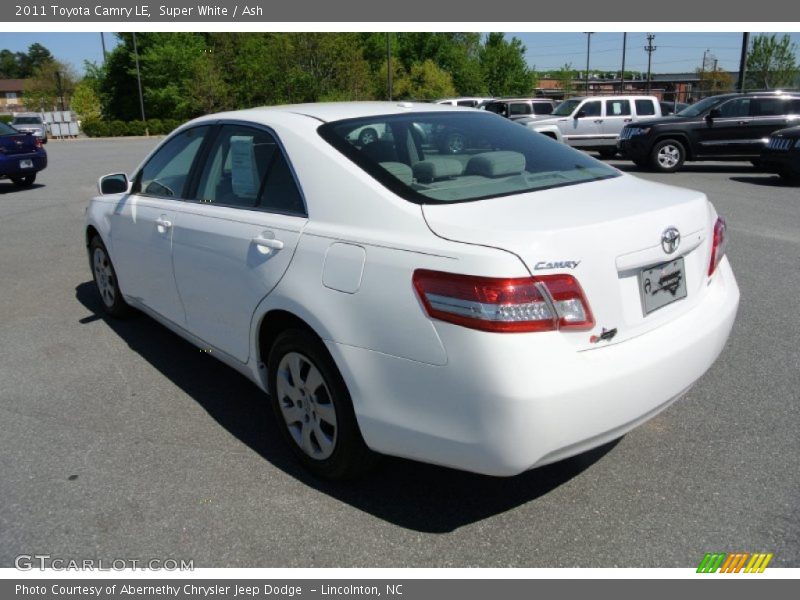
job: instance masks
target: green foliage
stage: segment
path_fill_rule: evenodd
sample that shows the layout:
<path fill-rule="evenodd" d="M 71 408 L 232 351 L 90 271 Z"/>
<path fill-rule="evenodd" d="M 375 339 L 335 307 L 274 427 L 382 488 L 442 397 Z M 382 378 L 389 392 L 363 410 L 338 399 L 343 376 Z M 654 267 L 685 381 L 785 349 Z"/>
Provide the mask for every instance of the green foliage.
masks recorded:
<path fill-rule="evenodd" d="M 797 85 L 797 80 L 800 73 L 795 55 L 797 48 L 796 44 L 792 43 L 789 35 L 785 34 L 779 39 L 776 34 L 759 34 L 752 38 L 747 57 L 747 87 L 753 89 L 770 89 Z"/>
<path fill-rule="evenodd" d="M 559 87 L 564 91 L 564 98 L 567 98 L 574 93 L 574 81 L 578 73 L 572 68 L 572 63 L 566 63 L 555 73 L 555 78 L 559 83 Z"/>
<path fill-rule="evenodd" d="M 27 52 L 13 52 L 7 49 L 0 50 L 0 78 L 16 78 L 25 79 L 31 77 L 35 71 L 47 63 L 52 62 L 54 58 L 48 49 L 39 43 L 33 43 L 29 47 Z"/>
<path fill-rule="evenodd" d="M 64 107 L 68 109 L 76 85 L 77 77 L 71 66 L 54 59 L 37 66 L 27 81 L 23 96 L 23 102 L 29 110 L 45 110 L 60 109 L 60 97 L 63 96 Z"/>
<path fill-rule="evenodd" d="M 13 120 L 13 115 L 9 114 L 2 114 L 4 115 L 0 115 L 0 122 L 2 122 L 8 124 Z"/>
<path fill-rule="evenodd" d="M 413 63 L 409 73 L 400 73 L 394 84 L 394 96 L 398 99 L 423 100 L 432 100 L 456 94 L 451 75 L 436 65 L 432 60 L 428 59 L 421 63 Z"/>
<path fill-rule="evenodd" d="M 91 117 L 81 121 L 81 128 L 84 134 L 90 137 L 111 137 L 134 136 L 143 136 L 147 133 L 151 135 L 166 135 L 179 126 L 183 122 L 176 119 L 151 119 L 146 124 L 140 120 L 126 121 L 118 120 L 108 121 L 95 117 Z"/>
<path fill-rule="evenodd" d="M 734 85 L 733 80 L 729 73 L 720 69 L 704 70 L 701 68 L 697 68 L 696 71 L 699 76 L 698 89 L 701 93 L 713 95 L 714 94 L 732 90 Z"/>
<path fill-rule="evenodd" d="M 506 40 L 504 34 L 498 32 L 494 32 L 489 34 L 479 53 L 480 63 L 483 74 L 483 78 L 491 95 L 500 96 L 529 95 L 533 90 L 537 81 L 535 71 L 528 67 L 524 57 L 527 50 L 519 39 L 513 37 L 511 41 Z"/>
<path fill-rule="evenodd" d="M 90 81 L 82 80 L 75 88 L 71 101 L 71 108 L 77 115 L 79 119 L 84 119 L 99 118 L 101 115 L 101 104 L 100 99 L 95 92 L 93 87 Z"/>

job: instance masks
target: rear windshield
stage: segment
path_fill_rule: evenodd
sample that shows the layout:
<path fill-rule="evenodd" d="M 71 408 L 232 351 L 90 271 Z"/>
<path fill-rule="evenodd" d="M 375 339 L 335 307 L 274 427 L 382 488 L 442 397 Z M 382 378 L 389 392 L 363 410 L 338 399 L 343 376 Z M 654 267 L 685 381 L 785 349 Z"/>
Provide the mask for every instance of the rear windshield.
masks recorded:
<path fill-rule="evenodd" d="M 619 176 L 618 171 L 576 150 L 514 122 L 487 112 L 438 112 L 434 113 L 415 113 L 336 121 L 321 126 L 318 131 L 325 140 L 386 187 L 403 198 L 419 204 L 433 204 L 472 201 L 594 181 Z"/>
<path fill-rule="evenodd" d="M 20 135 L 20 132 L 6 124 L 0 121 L 0 135 Z"/>
<path fill-rule="evenodd" d="M 40 117 L 32 116 L 30 117 L 17 117 L 13 119 L 14 124 L 41 124 L 42 122 Z"/>

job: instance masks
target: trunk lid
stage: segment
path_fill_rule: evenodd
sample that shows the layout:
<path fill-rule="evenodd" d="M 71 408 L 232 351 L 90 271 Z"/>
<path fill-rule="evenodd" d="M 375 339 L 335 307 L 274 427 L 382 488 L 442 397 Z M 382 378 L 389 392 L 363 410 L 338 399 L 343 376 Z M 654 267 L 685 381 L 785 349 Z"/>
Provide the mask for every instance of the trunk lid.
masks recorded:
<path fill-rule="evenodd" d="M 627 174 L 612 179 L 479 201 L 445 205 L 424 205 L 422 210 L 429 227 L 437 235 L 448 240 L 503 249 L 518 255 L 532 275 L 566 273 L 575 276 L 584 290 L 596 322 L 595 329 L 587 332 L 564 332 L 564 336 L 578 349 L 588 349 L 621 342 L 651 330 L 685 312 L 701 301 L 705 288 L 709 260 L 713 209 L 703 193 L 644 181 Z M 645 315 L 639 281 L 641 270 L 672 261 L 683 257 L 687 296 Z M 682 237 L 676 251 L 668 255 L 662 247 L 662 234 L 670 227 L 676 227 Z M 590 336 L 599 334 L 604 330 L 617 329 L 617 335 L 601 344 L 590 341 Z"/>
<path fill-rule="evenodd" d="M 27 154 L 36 151 L 36 138 L 32 135 L 25 133 L 16 134 L 0 135 L 0 145 L 7 156 L 19 154 Z"/>

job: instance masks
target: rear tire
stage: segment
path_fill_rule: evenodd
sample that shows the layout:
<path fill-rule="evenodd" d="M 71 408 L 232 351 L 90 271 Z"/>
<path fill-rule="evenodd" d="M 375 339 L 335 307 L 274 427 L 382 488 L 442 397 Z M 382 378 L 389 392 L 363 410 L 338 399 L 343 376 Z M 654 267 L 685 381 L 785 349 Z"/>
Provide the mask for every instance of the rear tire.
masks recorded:
<path fill-rule="evenodd" d="M 121 318 L 132 314 L 132 309 L 124 300 L 118 284 L 117 276 L 107 250 L 99 236 L 94 236 L 91 241 L 89 247 L 89 258 L 95 284 L 101 299 L 104 310 L 109 315 L 116 318 Z"/>
<path fill-rule="evenodd" d="M 28 175 L 11 177 L 11 181 L 18 187 L 28 187 L 32 186 L 36 179 L 36 172 Z"/>
<path fill-rule="evenodd" d="M 348 390 L 340 373 L 322 342 L 310 332 L 303 329 L 290 329 L 280 333 L 270 349 L 267 364 L 269 393 L 278 428 L 295 457 L 306 469 L 319 476 L 334 480 L 352 479 L 366 472 L 375 464 L 377 457 L 366 445 L 359 429 Z"/>
<path fill-rule="evenodd" d="M 650 156 L 650 162 L 652 167 L 657 171 L 666 173 L 673 172 L 679 169 L 685 161 L 686 151 L 682 143 L 673 139 L 667 139 L 659 142 L 654 146 Z"/>

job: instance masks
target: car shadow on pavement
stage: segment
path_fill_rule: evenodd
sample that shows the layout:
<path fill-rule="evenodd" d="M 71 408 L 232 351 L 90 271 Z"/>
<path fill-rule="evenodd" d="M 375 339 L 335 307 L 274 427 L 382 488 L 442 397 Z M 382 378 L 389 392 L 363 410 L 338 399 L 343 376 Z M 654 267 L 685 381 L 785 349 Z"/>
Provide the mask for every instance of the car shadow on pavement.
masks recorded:
<path fill-rule="evenodd" d="M 742 177 L 737 176 L 729 178 L 733 181 L 771 187 L 784 187 L 788 188 L 797 186 L 797 185 L 784 179 L 777 175 L 764 174 L 760 176 Z"/>
<path fill-rule="evenodd" d="M 89 281 L 76 286 L 76 299 L 93 314 L 80 320 L 83 325 L 101 320 L 126 342 L 128 346 L 196 401 L 208 414 L 233 435 L 276 467 L 305 484 L 376 517 L 408 529 L 431 533 L 444 533 L 509 510 L 540 497 L 569 481 L 599 460 L 617 444 L 617 440 L 586 453 L 509 478 L 489 477 L 386 456 L 370 474 L 355 482 L 332 482 L 313 477 L 295 463 L 278 430 L 266 395 L 247 379 L 146 316 L 138 315 L 126 320 L 108 318 L 103 311 L 93 283 Z"/>
<path fill-rule="evenodd" d="M 19 193 L 23 193 L 45 187 L 44 184 L 35 184 L 28 186 L 18 186 L 10 181 L 4 180 L 0 180 L 0 194 L 5 194 L 14 192 Z"/>
<path fill-rule="evenodd" d="M 615 162 L 611 165 L 622 171 L 634 174 L 641 173 L 661 174 L 665 175 L 685 173 L 736 173 L 755 174 L 760 172 L 756 167 L 748 163 L 715 164 L 699 163 L 685 164 L 678 170 L 673 173 L 660 173 L 651 169 L 640 167 L 630 162 Z"/>

